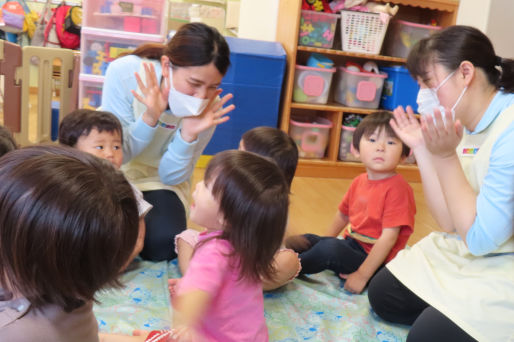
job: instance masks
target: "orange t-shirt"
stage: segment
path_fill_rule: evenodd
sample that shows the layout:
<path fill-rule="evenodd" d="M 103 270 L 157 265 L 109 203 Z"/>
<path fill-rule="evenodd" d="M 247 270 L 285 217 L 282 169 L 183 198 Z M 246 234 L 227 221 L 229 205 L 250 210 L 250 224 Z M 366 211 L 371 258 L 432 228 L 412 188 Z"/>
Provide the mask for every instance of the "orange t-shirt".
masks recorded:
<path fill-rule="evenodd" d="M 389 261 L 396 255 L 398 251 L 404 248 L 410 235 L 412 234 L 414 225 L 414 218 L 416 211 L 413 190 L 401 175 L 397 174 L 391 177 L 380 180 L 369 180 L 366 173 L 364 173 L 355 178 L 339 206 L 340 212 L 349 217 L 349 221 L 353 232 L 369 237 L 377 239 L 381 236 L 383 228 L 400 227 L 400 232 L 397 240 L 386 259 L 385 263 Z M 374 245 L 357 241 L 364 249 L 368 254 Z M 349 234 L 345 231 L 345 237 Z"/>

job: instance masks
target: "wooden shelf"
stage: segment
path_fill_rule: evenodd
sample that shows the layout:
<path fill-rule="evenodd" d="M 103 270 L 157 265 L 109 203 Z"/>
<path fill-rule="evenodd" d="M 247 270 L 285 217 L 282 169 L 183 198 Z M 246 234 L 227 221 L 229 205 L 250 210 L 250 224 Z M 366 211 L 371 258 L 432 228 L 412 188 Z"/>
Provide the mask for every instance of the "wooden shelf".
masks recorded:
<path fill-rule="evenodd" d="M 287 54 L 288 65 L 282 102 L 283 104 L 280 122 L 280 128 L 289 133 L 289 125 L 292 110 L 299 114 L 317 112 L 322 116 L 330 120 L 333 124 L 330 130 L 326 155 L 325 159 L 300 159 L 296 174 L 301 176 L 337 178 L 352 178 L 366 171 L 361 163 L 338 161 L 338 156 L 343 115 L 347 113 L 369 114 L 377 110 L 347 107 L 337 103 L 320 104 L 308 103 L 298 103 L 293 101 L 295 65 L 304 62 L 310 53 L 316 52 L 329 56 L 335 61 L 336 65 L 342 65 L 346 62 L 356 59 L 363 59 L 376 61 L 378 65 L 406 64 L 406 59 L 402 58 L 369 54 L 356 53 L 332 49 L 328 49 L 306 46 L 298 46 L 298 37 L 302 0 L 280 0 L 279 5 L 278 16 L 277 41 L 281 43 Z M 435 20 L 437 24 L 444 27 L 455 24 L 459 2 L 455 0 L 374 0 L 383 3 L 389 3 L 401 6 L 395 18 L 422 23 L 427 23 Z M 408 181 L 419 182 L 420 177 L 417 165 L 399 165 L 398 170 Z"/>
<path fill-rule="evenodd" d="M 323 54 L 327 55 L 342 56 L 365 59 L 368 60 L 372 59 L 372 60 L 402 63 L 402 64 L 406 62 L 405 58 L 377 55 L 371 54 L 357 53 L 339 50 L 331 49 L 319 48 L 307 46 L 298 46 L 297 50 L 299 51 L 314 52 Z"/>

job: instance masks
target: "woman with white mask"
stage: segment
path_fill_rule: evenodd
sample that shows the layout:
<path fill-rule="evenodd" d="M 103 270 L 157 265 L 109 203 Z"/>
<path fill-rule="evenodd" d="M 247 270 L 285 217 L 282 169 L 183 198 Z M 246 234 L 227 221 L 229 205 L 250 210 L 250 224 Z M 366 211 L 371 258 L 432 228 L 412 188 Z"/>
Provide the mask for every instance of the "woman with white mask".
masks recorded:
<path fill-rule="evenodd" d="M 392 322 L 412 325 L 407 341 L 507 341 L 514 338 L 514 106 L 514 60 L 496 57 L 492 44 L 486 36 L 475 28 L 464 26 L 452 26 L 420 41 L 409 54 L 406 67 L 421 86 L 418 99 L 421 116 L 420 122 L 414 117 L 412 108 L 397 108 L 394 112 L 395 119 L 391 123 L 397 135 L 413 150 L 421 175 L 425 198 L 431 212 L 442 232 L 431 233 L 409 249 L 402 251 L 373 278 L 369 286 L 368 295 L 372 307 L 379 316 Z"/>
<path fill-rule="evenodd" d="M 151 261 L 170 260 L 176 257 L 174 250 L 174 236 L 186 228 L 187 211 L 189 207 L 190 179 L 196 163 L 214 133 L 215 127 L 230 118 L 225 115 L 234 109 L 234 105 L 223 107 L 233 94 L 218 98 L 222 90 L 218 88 L 230 64 L 230 53 L 228 45 L 222 35 L 214 28 L 201 23 L 190 23 L 181 27 L 166 45 L 152 43 L 142 45 L 132 52 L 111 62 L 106 72 L 101 105 L 102 110 L 113 112 L 121 121 L 123 128 L 124 173 L 143 193 L 145 200 L 154 206 L 145 218 L 146 232 L 144 247 L 140 257 Z"/>

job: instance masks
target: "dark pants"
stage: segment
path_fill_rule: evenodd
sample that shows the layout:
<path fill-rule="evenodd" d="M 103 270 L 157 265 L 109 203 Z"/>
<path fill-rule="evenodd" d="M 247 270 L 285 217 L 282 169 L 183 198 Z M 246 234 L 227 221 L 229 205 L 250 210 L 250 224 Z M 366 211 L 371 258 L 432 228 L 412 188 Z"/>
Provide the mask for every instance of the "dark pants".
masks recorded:
<path fill-rule="evenodd" d="M 385 267 L 384 267 L 373 277 L 369 284 L 368 291 L 368 297 L 371 306 L 378 316 L 390 322 L 412 325 L 406 341 L 418 342 L 419 341 L 450 341 L 454 342 L 467 341 L 476 341 L 474 339 L 439 311 L 429 305 L 406 287 Z"/>
<path fill-rule="evenodd" d="M 187 224 L 185 208 L 177 195 L 173 192 L 169 190 L 156 190 L 152 191 L 147 191 L 143 192 L 143 196 L 146 201 L 154 206 L 148 213 L 145 218 L 146 232 L 143 250 L 139 255 L 146 260 L 155 261 L 170 260 L 176 258 L 174 239 L 176 235 L 185 230 Z"/>
<path fill-rule="evenodd" d="M 311 247 L 306 251 L 299 254 L 302 268 L 301 274 L 311 274 L 320 272 L 328 269 L 338 273 L 349 274 L 355 272 L 365 260 L 367 254 L 359 243 L 353 239 L 349 238 L 343 240 L 332 237 L 322 237 L 312 234 L 303 235 L 309 240 Z"/>

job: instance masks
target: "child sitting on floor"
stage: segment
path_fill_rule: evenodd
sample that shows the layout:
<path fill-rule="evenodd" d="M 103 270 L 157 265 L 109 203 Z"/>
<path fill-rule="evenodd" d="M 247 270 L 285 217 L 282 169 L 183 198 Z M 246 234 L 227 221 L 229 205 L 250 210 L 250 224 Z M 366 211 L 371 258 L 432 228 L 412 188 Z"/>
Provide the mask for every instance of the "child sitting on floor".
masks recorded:
<path fill-rule="evenodd" d="M 194 341 L 268 341 L 268 333 L 264 316 L 264 306 L 261 279 L 270 277 L 274 274 L 273 259 L 282 242 L 287 221 L 289 187 L 282 172 L 275 163 L 256 154 L 244 151 L 228 150 L 217 154 L 209 163 L 203 180 L 196 185 L 190 215 L 191 221 L 206 228 L 200 235 L 187 271 L 182 279 L 170 280 L 170 290 L 174 309 L 174 329 L 166 334 Z M 157 332 L 151 332 L 149 338 L 158 341 Z"/>
<path fill-rule="evenodd" d="M 8 129 L 1 125 L 0 126 L 0 157 L 9 152 L 16 149 L 17 145 L 11 133 Z"/>
<path fill-rule="evenodd" d="M 293 139 L 284 132 L 276 128 L 271 127 L 261 126 L 252 129 L 244 133 L 239 145 L 239 150 L 252 152 L 271 159 L 277 164 L 284 174 L 290 188 L 295 173 L 298 161 L 298 149 Z M 273 290 L 286 284 L 297 276 L 301 268 L 297 253 L 290 249 L 280 248 L 277 252 L 274 259 L 274 266 L 277 271 L 272 278 L 263 278 L 263 290 Z M 182 274 L 185 274 L 195 246 L 198 240 L 199 231 L 192 229 L 188 229 L 176 236 L 175 243 L 179 266 Z"/>
<path fill-rule="evenodd" d="M 413 231 L 416 208 L 412 189 L 402 176 L 396 173 L 396 167 L 409 155 L 409 148 L 398 139 L 389 123 L 393 116 L 388 112 L 382 111 L 368 115 L 357 127 L 353 136 L 353 146 L 366 169 L 366 173 L 360 175 L 354 179 L 342 201 L 332 223 L 324 237 L 308 234 L 290 237 L 286 242 L 286 246 L 300 253 L 302 274 L 317 273 L 327 269 L 334 271 L 346 280 L 344 288 L 353 293 L 361 293 L 370 279 L 383 265 L 394 257 L 398 251 L 404 248 L 409 237 Z M 344 230 L 344 239 L 336 238 Z"/>
<path fill-rule="evenodd" d="M 59 127 L 59 143 L 76 148 L 80 150 L 94 155 L 100 158 L 108 160 L 116 169 L 120 168 L 123 160 L 122 141 L 122 127 L 116 116 L 111 113 L 86 109 L 79 109 L 70 113 L 63 118 Z M 141 251 L 143 247 L 145 234 L 145 226 L 144 217 L 153 206 L 144 200 L 142 192 L 131 184 L 138 204 L 139 220 L 139 234 L 136 246 L 132 254 L 131 260 L 135 258 Z"/>
<path fill-rule="evenodd" d="M 98 342 L 98 325 L 92 310 L 95 294 L 98 290 L 112 286 L 119 287 L 118 277 L 136 243 L 138 232 L 137 206 L 131 186 L 120 172 L 115 170 L 106 162 L 77 150 L 61 146 L 34 146 L 13 151 L 3 156 L 0 166 L 0 341 L 41 341 L 64 342 L 73 341 Z"/>

